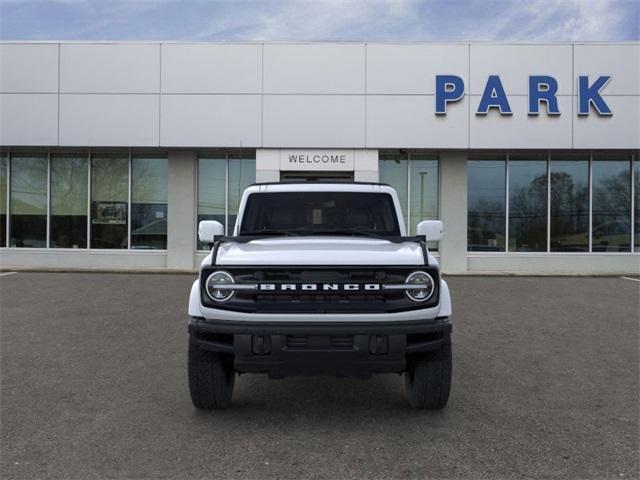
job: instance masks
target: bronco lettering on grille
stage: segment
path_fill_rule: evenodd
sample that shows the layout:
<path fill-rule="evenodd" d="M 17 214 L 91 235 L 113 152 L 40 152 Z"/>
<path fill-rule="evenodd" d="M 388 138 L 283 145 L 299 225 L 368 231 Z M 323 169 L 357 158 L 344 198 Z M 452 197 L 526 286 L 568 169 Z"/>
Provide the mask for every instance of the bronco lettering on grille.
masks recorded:
<path fill-rule="evenodd" d="M 376 291 L 381 289 L 381 284 L 330 284 L 332 283 L 320 284 L 311 283 L 307 284 L 294 284 L 286 283 L 280 284 L 264 283 L 259 285 L 259 290 L 262 291 L 341 291 L 360 291 L 364 290 L 369 291 Z"/>

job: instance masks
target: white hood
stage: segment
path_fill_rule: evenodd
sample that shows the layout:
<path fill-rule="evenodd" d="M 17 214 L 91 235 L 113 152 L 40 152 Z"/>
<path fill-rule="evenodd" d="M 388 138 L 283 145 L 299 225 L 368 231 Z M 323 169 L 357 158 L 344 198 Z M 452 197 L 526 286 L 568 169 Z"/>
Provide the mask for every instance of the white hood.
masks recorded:
<path fill-rule="evenodd" d="M 283 237 L 255 240 L 245 243 L 224 242 L 219 246 L 216 265 L 300 265 L 424 265 L 423 253 L 419 244 L 415 242 L 394 243 L 383 239 L 344 237 L 326 237 Z M 437 265 L 436 260 L 429 254 L 429 265 Z M 211 263 L 209 255 L 203 263 Z"/>

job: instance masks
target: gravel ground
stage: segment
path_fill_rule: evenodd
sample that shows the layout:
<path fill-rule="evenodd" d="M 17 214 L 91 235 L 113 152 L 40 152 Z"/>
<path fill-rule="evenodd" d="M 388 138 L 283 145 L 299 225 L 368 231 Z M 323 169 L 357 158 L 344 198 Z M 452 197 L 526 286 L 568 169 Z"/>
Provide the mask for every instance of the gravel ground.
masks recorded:
<path fill-rule="evenodd" d="M 193 275 L 21 273 L 0 276 L 1 477 L 6 479 L 183 478 L 503 478 L 639 478 L 639 330 L 640 282 L 618 278 L 449 277 L 454 303 L 454 379 L 449 406 L 442 412 L 413 411 L 408 406 L 400 377 L 393 375 L 357 380 L 326 378 L 298 378 L 279 380 L 247 375 L 238 378 L 232 409 L 201 413 L 190 404 L 186 373 L 186 302 Z"/>

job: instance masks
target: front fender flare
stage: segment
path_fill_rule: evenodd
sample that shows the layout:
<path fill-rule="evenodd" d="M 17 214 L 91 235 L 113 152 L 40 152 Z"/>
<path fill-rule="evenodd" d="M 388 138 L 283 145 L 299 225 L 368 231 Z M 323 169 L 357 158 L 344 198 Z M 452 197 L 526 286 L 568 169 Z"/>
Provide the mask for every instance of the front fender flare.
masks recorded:
<path fill-rule="evenodd" d="M 199 317 L 203 315 L 200 308 L 200 280 L 196 279 L 192 285 L 189 298 L 188 311 L 189 316 L 194 317 Z"/>
<path fill-rule="evenodd" d="M 451 297 L 448 285 L 445 280 L 441 279 L 440 282 L 440 308 L 438 316 L 441 317 L 448 317 L 451 315 L 452 311 Z"/>

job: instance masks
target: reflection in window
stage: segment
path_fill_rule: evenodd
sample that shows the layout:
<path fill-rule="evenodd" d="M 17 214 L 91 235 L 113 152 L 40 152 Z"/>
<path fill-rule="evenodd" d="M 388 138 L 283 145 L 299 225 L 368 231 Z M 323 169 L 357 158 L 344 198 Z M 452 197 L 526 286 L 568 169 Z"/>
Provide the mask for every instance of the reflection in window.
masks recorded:
<path fill-rule="evenodd" d="M 226 159 L 223 155 L 222 157 L 212 157 L 200 158 L 198 164 L 198 222 L 205 220 L 215 220 L 225 225 L 225 210 L 226 196 L 225 191 L 226 169 Z M 198 249 L 206 249 L 212 246 L 209 244 L 198 241 Z"/>
<path fill-rule="evenodd" d="M 167 210 L 168 188 L 168 159 L 155 157 L 138 157 L 132 158 L 131 171 L 131 248 L 146 249 L 167 249 Z"/>
<path fill-rule="evenodd" d="M 217 220 L 225 226 L 225 233 L 232 233 L 233 231 L 242 194 L 249 185 L 255 182 L 255 151 L 244 151 L 238 150 L 228 154 L 224 152 L 201 157 L 198 163 L 198 223 L 203 220 Z M 211 248 L 211 244 L 198 242 L 198 249 L 206 249 Z"/>
<path fill-rule="evenodd" d="M 408 234 L 413 236 L 416 232 L 416 228 L 418 223 L 424 220 L 433 220 L 438 219 L 438 160 L 434 155 L 413 153 L 410 157 L 410 188 L 411 196 L 408 229 Z M 435 242 L 433 247 L 438 246 Z"/>
<path fill-rule="evenodd" d="M 255 182 L 255 170 L 256 168 L 255 159 L 247 159 L 240 155 L 236 156 L 230 155 L 228 172 L 229 178 L 228 199 L 229 205 L 227 226 L 225 231 L 233 231 L 235 224 L 243 191 L 250 185 Z"/>
<path fill-rule="evenodd" d="M 51 160 L 51 167 L 50 246 L 54 248 L 87 248 L 87 216 L 88 160 L 86 155 L 83 156 L 53 156 Z"/>
<path fill-rule="evenodd" d="M 387 152 L 381 152 L 379 158 L 379 182 L 388 184 L 396 190 L 401 208 L 404 216 L 405 224 L 408 225 L 408 176 L 407 172 L 408 164 L 408 154 L 397 151 L 391 151 Z"/>
<path fill-rule="evenodd" d="M 11 190 L 10 211 L 11 215 L 10 226 L 10 247 L 46 247 L 47 201 L 47 166 L 48 162 L 46 156 L 11 156 Z"/>
<path fill-rule="evenodd" d="M 128 181 L 128 156 L 115 156 L 92 156 L 91 165 L 91 248 L 108 249 L 127 249 Z"/>
<path fill-rule="evenodd" d="M 539 252 L 547 250 L 547 169 L 546 156 L 539 156 L 533 154 L 525 156 L 511 156 L 509 165 L 509 251 L 526 251 Z"/>
<path fill-rule="evenodd" d="M 588 170 L 588 156 L 582 155 L 551 156 L 550 171 L 551 190 L 550 195 L 550 231 L 551 251 L 575 252 L 588 251 L 589 247 L 588 232 L 589 227 Z"/>
<path fill-rule="evenodd" d="M 630 251 L 630 211 L 631 207 L 630 176 L 630 159 L 628 155 L 594 155 L 592 166 L 592 251 Z"/>
<path fill-rule="evenodd" d="M 421 220 L 437 219 L 439 215 L 438 206 L 438 160 L 436 155 L 428 153 L 396 151 L 386 151 L 379 154 L 379 182 L 388 184 L 396 190 L 404 218 L 408 235 L 415 234 L 417 225 Z M 435 252 L 439 246 L 437 242 L 429 243 L 429 248 Z"/>
<path fill-rule="evenodd" d="M 6 247 L 6 233 L 7 205 L 7 178 L 8 158 L 6 154 L 0 154 L 0 247 Z"/>
<path fill-rule="evenodd" d="M 640 252 L 640 157 L 639 159 L 640 152 L 636 152 L 634 160 L 634 210 L 634 251 Z"/>
<path fill-rule="evenodd" d="M 481 159 L 476 156 L 477 160 L 469 160 L 467 168 L 468 180 L 468 251 L 505 251 L 505 227 L 506 203 L 505 192 L 506 188 L 505 181 L 505 160 L 495 160 L 496 156 Z"/>

